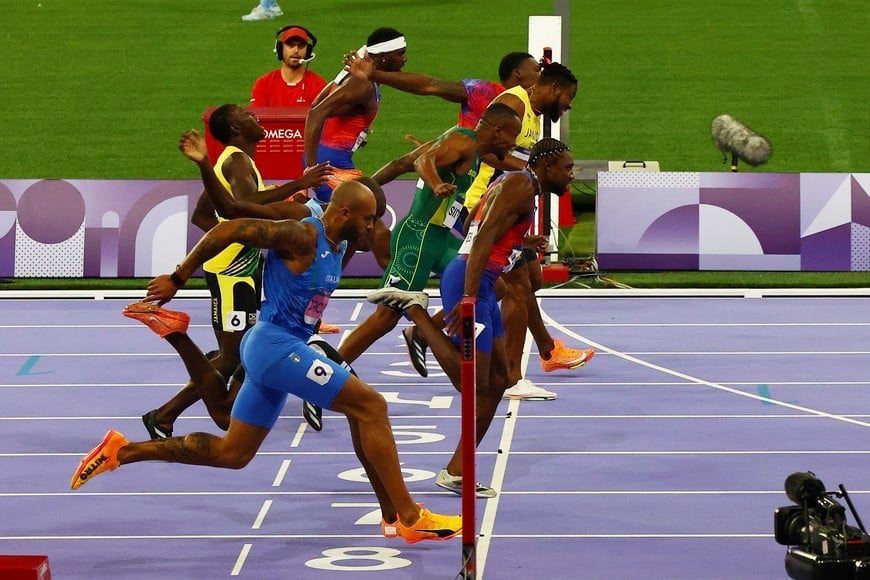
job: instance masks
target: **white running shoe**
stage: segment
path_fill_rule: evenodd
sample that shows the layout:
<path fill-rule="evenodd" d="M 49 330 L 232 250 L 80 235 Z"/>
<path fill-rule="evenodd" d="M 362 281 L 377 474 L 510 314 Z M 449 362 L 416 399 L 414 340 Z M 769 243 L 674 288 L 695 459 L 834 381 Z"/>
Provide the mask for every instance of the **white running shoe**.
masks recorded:
<path fill-rule="evenodd" d="M 557 398 L 557 394 L 537 386 L 531 381 L 527 379 L 522 379 L 505 391 L 503 397 L 509 399 L 528 400 L 533 401 L 540 400 L 538 401 L 554 400 Z"/>
<path fill-rule="evenodd" d="M 253 8 L 250 13 L 241 17 L 242 21 L 255 21 L 270 20 L 282 16 L 283 12 L 280 7 L 276 3 L 274 6 L 265 9 L 259 4 Z"/>
<path fill-rule="evenodd" d="M 438 474 L 436 480 L 436 485 L 459 495 L 462 495 L 462 476 L 452 476 L 446 469 L 442 469 Z M 493 488 L 487 487 L 478 482 L 476 485 L 476 497 L 481 498 L 493 498 L 497 496 L 497 492 Z"/>
<path fill-rule="evenodd" d="M 384 305 L 402 311 L 406 310 L 414 305 L 418 305 L 425 310 L 428 308 L 429 298 L 425 292 L 413 292 L 391 287 L 385 287 L 376 290 L 368 294 L 367 299 L 370 302 Z"/>

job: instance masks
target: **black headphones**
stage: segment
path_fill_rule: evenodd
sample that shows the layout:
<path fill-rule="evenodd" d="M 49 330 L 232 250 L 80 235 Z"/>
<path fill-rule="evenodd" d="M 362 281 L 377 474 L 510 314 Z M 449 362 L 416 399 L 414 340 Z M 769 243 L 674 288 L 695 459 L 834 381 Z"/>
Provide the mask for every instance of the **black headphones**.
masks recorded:
<path fill-rule="evenodd" d="M 300 25 L 290 24 L 279 29 L 276 33 L 276 39 L 275 52 L 279 61 L 283 61 L 283 43 L 281 36 L 283 32 L 292 28 L 298 28 L 306 32 L 308 36 L 308 47 L 304 60 L 310 60 L 313 56 L 313 50 L 317 43 L 317 37 L 306 28 Z"/>

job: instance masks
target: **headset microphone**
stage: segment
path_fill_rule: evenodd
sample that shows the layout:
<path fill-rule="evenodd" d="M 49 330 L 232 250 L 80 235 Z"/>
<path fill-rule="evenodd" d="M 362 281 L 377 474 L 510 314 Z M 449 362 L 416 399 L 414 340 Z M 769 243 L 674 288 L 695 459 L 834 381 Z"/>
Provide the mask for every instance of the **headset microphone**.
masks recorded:
<path fill-rule="evenodd" d="M 307 49 L 305 57 L 300 59 L 304 64 L 315 58 L 314 49 L 317 43 L 317 37 L 309 30 L 301 25 L 290 24 L 279 29 L 276 33 L 276 42 L 274 52 L 279 61 L 283 61 L 283 50 L 284 40 L 282 37 L 283 33 L 290 31 L 297 33 L 287 37 L 290 38 L 296 36 L 305 41 L 307 45 Z"/>

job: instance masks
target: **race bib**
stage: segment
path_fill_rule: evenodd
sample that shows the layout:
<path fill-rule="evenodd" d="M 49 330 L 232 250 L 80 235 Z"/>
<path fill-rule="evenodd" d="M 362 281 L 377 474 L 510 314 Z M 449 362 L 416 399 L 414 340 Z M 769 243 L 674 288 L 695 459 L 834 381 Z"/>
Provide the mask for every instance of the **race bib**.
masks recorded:
<path fill-rule="evenodd" d="M 458 197 L 447 210 L 442 224 L 444 228 L 452 229 L 456 222 L 462 214 L 462 211 L 464 207 L 464 200 Z"/>
<path fill-rule="evenodd" d="M 333 368 L 323 361 L 315 359 L 312 363 L 306 374 L 306 377 L 319 385 L 324 386 L 329 382 L 334 373 Z"/>
<path fill-rule="evenodd" d="M 511 253 L 507 259 L 507 263 L 504 267 L 502 271 L 506 273 L 512 270 L 517 261 L 519 260 L 523 253 L 522 247 L 514 247 Z"/>
<path fill-rule="evenodd" d="M 470 225 L 467 233 L 458 251 L 458 254 L 467 255 L 469 254 L 472 246 L 473 241 L 477 233 L 479 226 L 479 221 L 473 221 Z"/>
<path fill-rule="evenodd" d="M 322 318 L 323 313 L 329 301 L 329 295 L 322 291 L 320 291 L 314 295 L 306 307 L 304 314 L 304 323 L 314 325 Z"/>
<path fill-rule="evenodd" d="M 223 331 L 230 332 L 241 331 L 245 329 L 248 316 L 246 312 L 242 311 L 230 311 L 226 313 L 223 323 Z"/>
<path fill-rule="evenodd" d="M 358 136 L 355 141 L 350 152 L 354 152 L 362 146 L 366 139 L 369 132 L 369 129 L 363 129 Z"/>

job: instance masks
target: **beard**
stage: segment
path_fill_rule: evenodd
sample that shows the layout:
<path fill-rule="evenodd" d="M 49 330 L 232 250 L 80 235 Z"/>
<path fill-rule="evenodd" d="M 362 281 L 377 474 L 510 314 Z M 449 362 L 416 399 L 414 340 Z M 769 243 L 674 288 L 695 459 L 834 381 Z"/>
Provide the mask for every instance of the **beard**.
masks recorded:
<path fill-rule="evenodd" d="M 550 106 L 546 113 L 549 118 L 553 121 L 558 120 L 562 116 L 562 112 L 559 106 L 558 102 Z"/>

